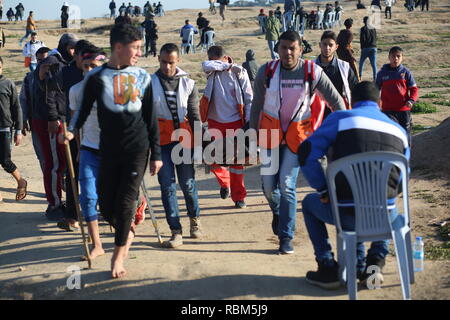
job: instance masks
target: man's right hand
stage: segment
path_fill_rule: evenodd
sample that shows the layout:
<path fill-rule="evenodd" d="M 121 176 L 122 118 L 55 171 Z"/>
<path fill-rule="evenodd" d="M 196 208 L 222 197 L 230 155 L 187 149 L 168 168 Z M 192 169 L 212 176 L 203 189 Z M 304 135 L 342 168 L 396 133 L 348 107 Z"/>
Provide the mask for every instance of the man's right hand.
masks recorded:
<path fill-rule="evenodd" d="M 67 131 L 66 130 L 65 135 L 62 133 L 58 134 L 58 138 L 57 139 L 59 144 L 69 144 L 70 141 L 74 139 L 75 136 L 74 135 L 72 132 Z"/>
<path fill-rule="evenodd" d="M 59 129 L 60 123 L 57 119 L 56 121 L 48 121 L 48 131 L 50 134 L 54 134 L 58 133 Z"/>

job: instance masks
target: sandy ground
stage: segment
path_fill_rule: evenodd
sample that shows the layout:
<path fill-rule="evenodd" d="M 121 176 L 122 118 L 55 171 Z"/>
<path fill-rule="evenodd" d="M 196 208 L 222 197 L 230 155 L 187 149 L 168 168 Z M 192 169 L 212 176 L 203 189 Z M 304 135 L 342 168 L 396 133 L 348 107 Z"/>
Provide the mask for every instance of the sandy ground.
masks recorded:
<path fill-rule="evenodd" d="M 272 215 L 261 190 L 259 167 L 247 168 L 245 179 L 248 193 L 246 210 L 237 210 L 230 199 L 222 200 L 218 194 L 219 187 L 212 174 L 205 174 L 203 167 L 197 169 L 202 222 L 205 233 L 205 239 L 196 240 L 186 237 L 183 246 L 175 251 L 159 247 L 149 216 L 139 229 L 126 266 L 130 274 L 123 280 L 110 280 L 110 260 L 113 248 L 113 236 L 108 226 L 102 222 L 100 230 L 107 254 L 94 260 L 93 269 L 87 270 L 87 263 L 80 261 L 82 250 L 80 232 L 66 232 L 58 229 L 54 223 L 48 221 L 43 214 L 47 206 L 43 189 L 42 176 L 28 135 L 20 147 L 14 148 L 13 159 L 29 183 L 29 194 L 23 202 L 17 203 L 14 199 L 15 187 L 13 179 L 4 172 L 0 172 L 0 190 L 5 200 L 0 209 L 0 299 L 348 299 L 346 289 L 326 291 L 308 284 L 305 280 L 307 270 L 316 270 L 312 248 L 303 221 L 300 202 L 307 193 L 312 191 L 300 175 L 297 192 L 299 204 L 297 219 L 297 229 L 294 241 L 295 253 L 291 255 L 277 255 L 278 239 L 272 235 L 270 224 Z M 432 12 L 407 14 L 399 3 L 394 7 L 392 21 L 383 21 L 379 34 L 379 46 L 382 51 L 378 59 L 378 68 L 387 58 L 387 50 L 397 42 L 406 50 L 406 64 L 412 71 L 421 89 L 420 96 L 432 92 L 439 92 L 445 99 L 449 99 L 450 58 L 448 54 L 450 15 L 450 0 L 441 2 L 431 1 Z M 449 218 L 449 174 L 429 168 L 413 171 L 410 185 L 413 236 L 422 235 L 427 244 L 442 244 L 431 221 L 443 221 Z M 228 9 L 226 22 L 221 24 L 218 16 L 208 16 L 217 32 L 217 43 L 225 46 L 240 64 L 247 49 L 252 48 L 261 64 L 270 58 L 264 37 L 259 34 L 256 20 L 257 8 Z M 416 274 L 416 282 L 412 287 L 412 299 L 450 299 L 450 276 L 448 260 L 438 261 L 425 260 L 425 272 Z M 24 23 L 2 25 L 8 37 L 8 43 L 1 53 L 5 60 L 5 75 L 15 80 L 19 88 L 25 71 L 17 42 L 24 28 Z M 401 299 L 402 295 L 395 257 L 390 254 L 385 270 L 385 282 L 380 290 L 359 289 L 359 299 Z M 159 44 L 170 41 L 179 42 L 177 31 L 187 17 L 195 22 L 197 10 L 176 10 L 157 20 L 160 30 Z M 165 240 L 171 235 L 165 219 L 156 178 L 146 175 L 146 180 L 161 232 Z M 82 38 L 86 38 L 100 46 L 108 46 L 108 32 L 92 30 L 108 23 L 106 19 L 93 19 L 84 22 L 82 31 L 73 30 Z M 182 66 L 196 80 L 200 89 L 204 89 L 205 81 L 199 64 L 205 57 L 205 52 L 184 56 Z M 38 21 L 40 38 L 50 47 L 56 46 L 60 34 L 55 21 Z M 450 107 L 438 105 L 438 113 L 414 116 L 414 123 L 429 126 L 436 126 L 450 116 Z M 356 33 L 366 12 L 356 12 L 353 2 L 344 5 L 344 18 L 354 17 Z M 69 290 L 66 285 L 72 268 L 81 268 L 81 290 Z M 309 57 L 317 56 L 320 31 L 307 31 L 306 39 L 312 43 L 314 50 Z M 155 58 L 142 58 L 139 64 L 150 72 L 156 71 L 157 62 Z M 182 224 L 187 232 L 189 225 L 182 195 L 179 191 Z M 330 238 L 334 247 L 335 229 L 329 226 Z M 354 46 L 359 57 L 358 35 Z M 314 4 L 306 3 L 306 8 L 311 10 Z M 364 79 L 370 71 L 366 64 Z"/>

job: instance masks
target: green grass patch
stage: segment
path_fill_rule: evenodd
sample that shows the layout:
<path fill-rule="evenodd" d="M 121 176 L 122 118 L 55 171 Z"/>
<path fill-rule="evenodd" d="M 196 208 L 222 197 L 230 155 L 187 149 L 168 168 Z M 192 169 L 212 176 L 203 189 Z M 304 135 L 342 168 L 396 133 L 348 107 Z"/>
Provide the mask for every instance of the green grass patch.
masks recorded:
<path fill-rule="evenodd" d="M 430 260 L 450 260 L 450 241 L 448 241 L 441 245 L 425 245 L 424 251 L 425 257 L 425 259 Z"/>
<path fill-rule="evenodd" d="M 434 98 L 443 98 L 442 96 L 436 93 L 430 93 L 426 94 L 419 98 L 427 98 L 425 99 Z"/>
<path fill-rule="evenodd" d="M 437 112 L 437 108 L 430 103 L 426 102 L 416 102 L 411 110 L 412 113 L 417 114 L 424 114 L 433 113 Z"/>
<path fill-rule="evenodd" d="M 412 134 L 414 134 L 428 130 L 434 127 L 432 126 L 415 125 L 413 125 L 412 130 Z"/>
<path fill-rule="evenodd" d="M 438 105 L 449 106 L 450 106 L 450 101 L 448 100 L 437 100 L 439 101 L 434 101 L 433 103 Z"/>

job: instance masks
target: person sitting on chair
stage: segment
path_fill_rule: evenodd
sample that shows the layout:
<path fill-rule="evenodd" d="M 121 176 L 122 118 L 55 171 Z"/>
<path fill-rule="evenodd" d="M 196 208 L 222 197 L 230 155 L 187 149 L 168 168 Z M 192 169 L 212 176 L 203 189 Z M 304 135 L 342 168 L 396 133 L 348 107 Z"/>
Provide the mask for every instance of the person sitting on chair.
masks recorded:
<path fill-rule="evenodd" d="M 319 128 L 306 140 L 302 143 L 299 149 L 299 159 L 302 172 L 312 188 L 317 189 L 316 193 L 308 194 L 302 202 L 302 209 L 307 230 L 313 245 L 315 257 L 318 264 L 318 272 L 309 271 L 306 275 L 306 281 L 326 289 L 337 289 L 340 285 L 338 273 L 338 265 L 334 258 L 325 224 L 335 224 L 329 200 L 328 191 L 324 171 L 319 160 L 329 152 L 329 148 L 332 147 L 332 156 L 328 158 L 329 162 L 351 155 L 363 152 L 376 151 L 388 151 L 403 154 L 409 159 L 409 147 L 408 140 L 405 130 L 398 124 L 382 113 L 379 107 L 380 92 L 374 82 L 364 81 L 355 86 L 351 92 L 352 100 L 352 110 L 337 111 L 329 115 Z M 357 277 L 363 284 L 369 276 L 367 272 L 369 266 L 375 265 L 379 267 L 380 272 L 376 273 L 379 280 L 383 281 L 381 270 L 385 264 L 385 258 L 389 251 L 389 240 L 372 242 L 366 260 L 364 243 L 357 243 Z M 355 213 L 352 196 L 347 180 L 336 178 L 336 186 L 341 223 L 344 230 L 355 230 Z M 393 170 L 389 179 L 388 196 L 388 205 L 394 205 L 397 194 L 397 188 L 399 177 L 397 172 Z M 392 220 L 397 214 L 395 205 L 389 212 Z"/>

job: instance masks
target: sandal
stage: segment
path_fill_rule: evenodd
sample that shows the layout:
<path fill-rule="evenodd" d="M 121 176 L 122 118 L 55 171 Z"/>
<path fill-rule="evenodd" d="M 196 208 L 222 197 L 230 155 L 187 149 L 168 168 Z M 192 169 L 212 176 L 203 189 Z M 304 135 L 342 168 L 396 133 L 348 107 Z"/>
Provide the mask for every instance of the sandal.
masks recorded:
<path fill-rule="evenodd" d="M 23 187 L 17 187 L 16 197 L 16 201 L 20 201 L 24 199 L 27 195 L 27 182 L 26 180 L 22 180 L 26 183 L 25 184 Z"/>

